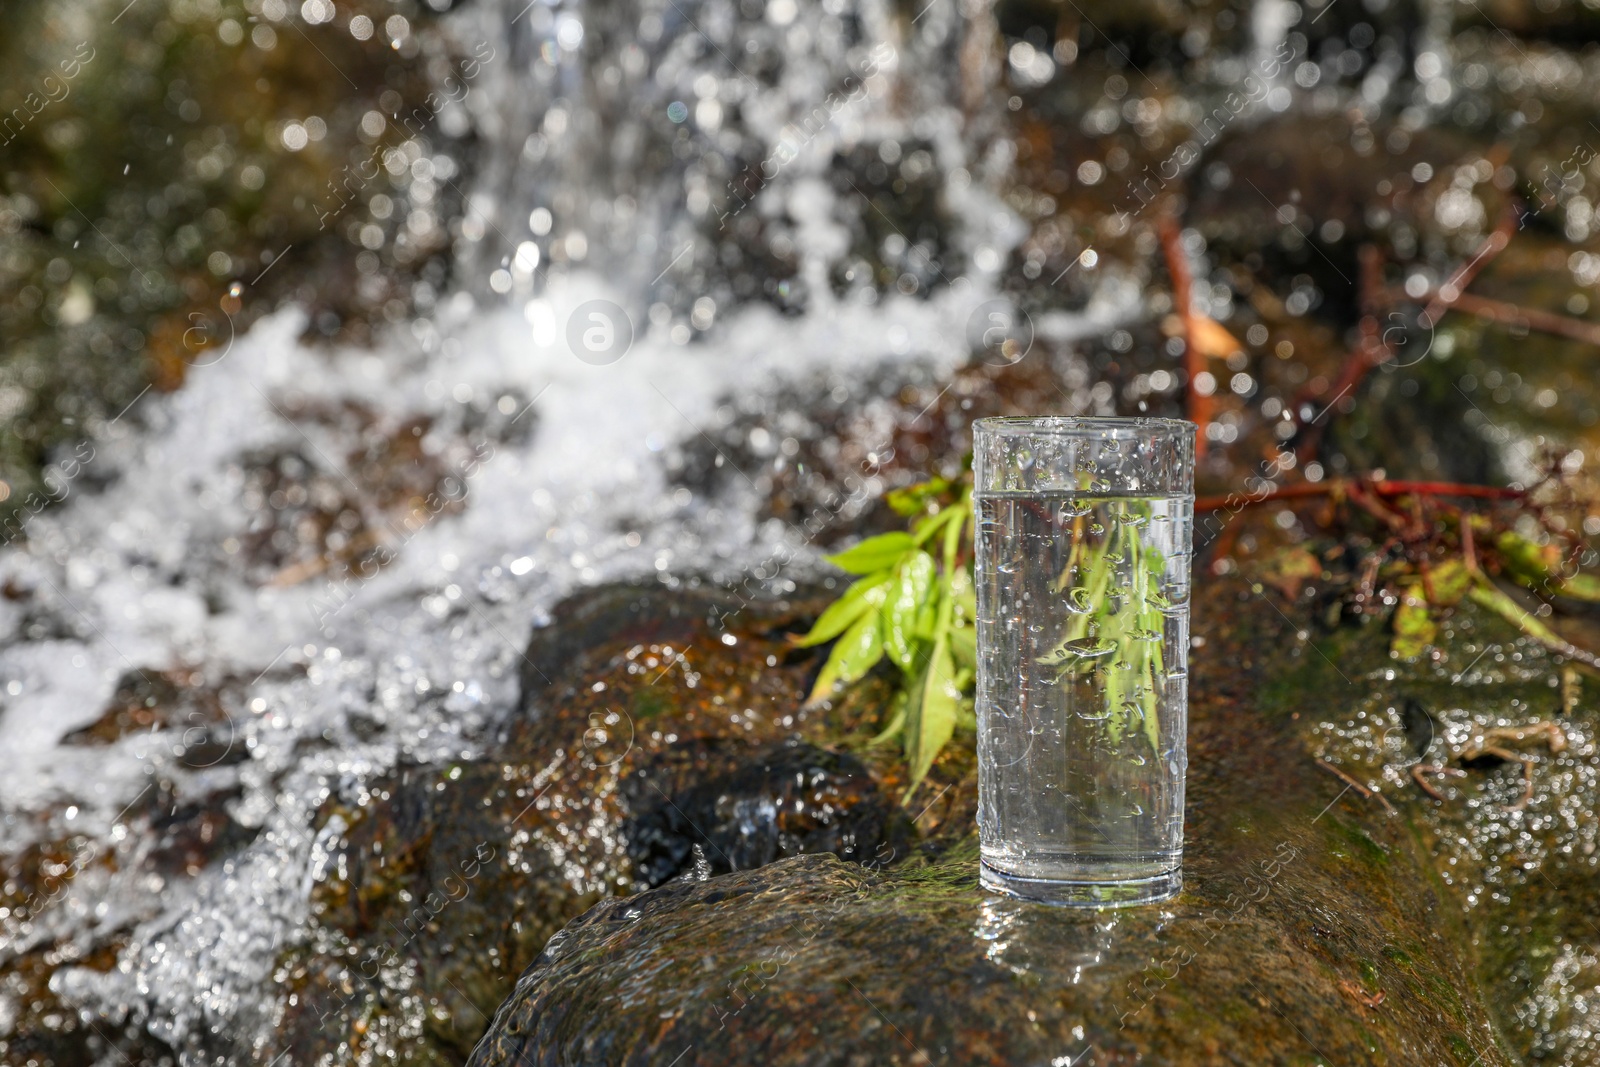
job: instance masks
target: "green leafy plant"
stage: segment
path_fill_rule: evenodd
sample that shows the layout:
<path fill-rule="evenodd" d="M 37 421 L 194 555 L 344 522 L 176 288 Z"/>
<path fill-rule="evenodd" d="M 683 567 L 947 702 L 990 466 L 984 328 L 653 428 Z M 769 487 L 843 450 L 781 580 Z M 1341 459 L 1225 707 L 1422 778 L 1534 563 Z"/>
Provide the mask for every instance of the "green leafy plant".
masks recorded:
<path fill-rule="evenodd" d="M 959 721 L 972 718 L 970 691 L 976 671 L 975 598 L 968 547 L 973 513 L 970 489 L 937 479 L 891 493 L 888 502 L 899 513 L 915 520 L 908 532 L 893 532 L 870 538 L 827 559 L 848 573 L 859 576 L 796 643 L 801 648 L 836 641 L 808 699 L 808 705 L 830 698 L 839 688 L 857 682 L 886 657 L 899 669 L 902 681 L 894 700 L 890 721 L 872 743 L 901 739 L 910 771 L 909 797 L 952 736 Z"/>
<path fill-rule="evenodd" d="M 1420 657 L 1438 638 L 1436 615 L 1466 599 L 1491 611 L 1548 648 L 1592 668 L 1600 665 L 1593 653 L 1573 645 L 1500 588 L 1485 571 L 1478 556 L 1508 578 L 1534 593 L 1562 596 L 1576 601 L 1600 602 L 1600 581 L 1591 575 L 1563 572 L 1561 551 L 1554 545 L 1534 542 L 1510 530 L 1502 530 L 1485 549 L 1431 564 L 1404 587 L 1394 615 L 1391 649 L 1402 658 Z M 1466 520 L 1488 533 L 1487 520 Z"/>
<path fill-rule="evenodd" d="M 1114 744 L 1138 728 L 1159 753 L 1160 741 L 1156 695 L 1165 668 L 1162 648 L 1170 603 L 1160 589 L 1165 567 L 1163 554 L 1143 543 L 1138 531 L 1150 522 L 1150 505 L 1125 500 L 1110 514 L 1111 528 L 1108 533 L 1082 515 L 1074 518 L 1069 559 L 1054 588 L 1066 594 L 1072 616 L 1058 645 L 1036 662 L 1057 667 L 1061 678 L 1082 677 L 1103 671 L 1103 718 L 1108 736 Z M 1132 583 L 1113 585 L 1113 579 L 1125 564 Z M 1097 541 L 1091 534 L 1104 534 Z"/>
<path fill-rule="evenodd" d="M 1391 652 L 1400 659 L 1443 655 L 1439 623 L 1464 601 L 1488 611 L 1583 670 L 1600 675 L 1600 655 L 1572 643 L 1549 621 L 1563 612 L 1600 603 L 1600 578 L 1592 570 L 1591 517 L 1600 511 L 1600 481 L 1568 463 L 1567 453 L 1557 448 L 1544 456 L 1542 475 L 1529 486 L 1499 487 L 1447 482 L 1388 480 L 1379 473 L 1286 485 L 1271 491 L 1197 499 L 1196 514 L 1272 507 L 1275 528 L 1309 530 L 1253 559 L 1254 549 L 1240 555 L 1240 564 L 1258 591 L 1270 584 L 1292 602 L 1314 581 L 1330 627 L 1347 614 L 1360 618 L 1377 615 L 1393 604 Z M 1214 550 L 1214 568 L 1233 553 L 1243 522 L 1226 527 Z M 1283 525 L 1284 514 L 1291 514 L 1296 522 Z"/>

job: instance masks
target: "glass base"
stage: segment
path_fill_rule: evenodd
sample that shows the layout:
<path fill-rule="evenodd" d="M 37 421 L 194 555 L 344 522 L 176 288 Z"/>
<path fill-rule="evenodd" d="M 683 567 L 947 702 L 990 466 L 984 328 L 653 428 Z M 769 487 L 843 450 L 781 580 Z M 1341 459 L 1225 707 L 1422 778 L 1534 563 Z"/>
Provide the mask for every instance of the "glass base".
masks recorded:
<path fill-rule="evenodd" d="M 1022 877 L 999 871 L 980 861 L 980 881 L 985 888 L 1028 900 L 1053 905 L 1075 907 L 1123 907 L 1157 902 L 1174 896 L 1182 890 L 1181 867 L 1151 877 L 1118 881 L 1079 881 Z"/>

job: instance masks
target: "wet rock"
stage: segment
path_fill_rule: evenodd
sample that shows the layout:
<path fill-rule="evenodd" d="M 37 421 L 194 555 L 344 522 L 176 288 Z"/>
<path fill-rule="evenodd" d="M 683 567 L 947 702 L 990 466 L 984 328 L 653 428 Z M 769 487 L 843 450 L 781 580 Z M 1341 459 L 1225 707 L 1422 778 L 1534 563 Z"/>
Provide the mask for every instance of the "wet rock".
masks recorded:
<path fill-rule="evenodd" d="M 1040 340 L 1015 363 L 976 361 L 955 371 L 947 381 L 914 369 L 886 370 L 849 383 L 839 376 L 811 376 L 762 393 L 728 397 L 703 433 L 683 442 L 666 457 L 674 481 L 701 496 L 715 496 L 754 482 L 768 497 L 771 512 L 821 547 L 846 536 L 901 528 L 904 520 L 882 503 L 882 492 L 934 476 L 959 479 L 970 444 L 970 422 L 981 417 L 1080 413 L 1095 404 L 1085 363 L 1071 352 Z M 1109 373 L 1135 372 L 1129 355 L 1124 369 L 1111 364 Z"/>
<path fill-rule="evenodd" d="M 1195 889 L 1176 907 L 1115 916 L 1084 915 L 989 897 L 976 884 L 976 856 L 970 848 L 930 867 L 873 873 L 823 857 L 804 857 L 706 882 L 680 882 L 629 900 L 605 903 L 557 936 L 525 976 L 471 1064 L 644 1063 L 900 1063 L 1048 1063 L 1064 1057 L 1075 1064 L 1290 1062 L 1319 1055 L 1350 1063 L 1447 1062 L 1476 1041 L 1487 1064 L 1509 1062 L 1473 1032 L 1484 1015 L 1449 988 L 1462 975 L 1460 958 L 1441 960 L 1426 923 L 1427 891 L 1412 895 L 1411 908 L 1361 915 L 1359 890 L 1329 898 L 1303 884 L 1302 872 L 1318 861 L 1292 847 L 1268 854 L 1282 874 L 1252 869 L 1250 881 L 1282 895 L 1255 906 L 1240 881 L 1214 871 L 1216 893 Z M 1287 917 L 1295 909 L 1313 915 L 1347 906 L 1324 939 Z M 1395 923 L 1412 928 L 1403 949 L 1392 940 Z"/>
<path fill-rule="evenodd" d="M 866 864 L 906 853 L 910 820 L 890 797 L 896 780 L 885 755 L 841 750 L 877 722 L 847 726 L 854 705 L 807 711 L 799 706 L 823 655 L 791 648 L 786 635 L 806 628 L 821 603 L 812 593 L 792 601 L 742 598 L 726 591 L 625 584 L 594 590 L 567 601 L 531 640 L 523 662 L 524 700 L 486 756 L 445 767 L 412 766 L 372 781 L 347 781 L 325 805 L 317 823 L 325 845 L 312 876 L 313 925 L 305 942 L 283 953 L 278 973 L 285 1008 L 275 1051 L 309 1063 L 341 1046 L 410 1063 L 460 1063 L 519 974 L 562 925 L 605 897 L 630 895 L 678 876 L 695 876 L 698 849 L 703 874 L 757 866 L 783 856 L 831 851 Z"/>
<path fill-rule="evenodd" d="M 631 805 L 636 814 L 625 831 L 638 877 L 654 887 L 692 867 L 698 854 L 705 861 L 707 873 L 756 869 L 784 857 L 831 852 L 847 862 L 881 863 L 885 857 L 904 853 L 910 819 L 881 792 L 867 767 L 855 758 L 791 740 L 756 755 L 745 755 L 726 774 L 699 774 L 676 790 L 664 788 L 655 781 L 659 768 L 628 781 Z"/>
<path fill-rule="evenodd" d="M 255 583 L 284 587 L 323 577 L 330 583 L 327 608 L 341 606 L 349 588 L 370 578 L 392 561 L 409 534 L 438 519 L 464 510 L 476 471 L 506 443 L 524 441 L 537 424 L 519 390 L 477 396 L 448 406 L 440 415 L 412 414 L 398 418 L 386 416 L 357 400 L 321 401 L 293 391 L 272 401 L 276 411 L 299 429 L 300 442 L 242 452 L 236 459 L 239 505 L 248 518 L 236 544 L 218 545 L 218 557 L 242 552 L 246 575 Z M 314 444 L 314 433 L 346 445 L 342 464 L 336 466 L 327 458 L 331 449 Z"/>
<path fill-rule="evenodd" d="M 1102 914 L 1065 911 L 989 896 L 977 884 L 973 841 L 881 870 L 805 855 L 704 880 L 680 879 L 632 897 L 602 902 L 555 937 L 519 981 L 471 1064 L 760 1062 L 781 1064 L 970 1062 L 1083 1064 L 1288 1062 L 1513 1064 L 1521 1054 L 1551 1054 L 1579 1063 L 1587 1044 L 1585 959 L 1598 947 L 1579 917 L 1598 880 L 1587 846 L 1596 769 L 1592 699 L 1562 722 L 1569 744 L 1548 759 L 1535 751 L 1536 798 L 1518 813 L 1522 765 L 1478 766 L 1440 802 L 1416 786 L 1408 768 L 1462 749 L 1465 728 L 1496 715 L 1541 722 L 1572 701 L 1560 668 L 1497 620 L 1461 611 L 1446 664 L 1405 664 L 1390 657 L 1381 627 L 1355 623 L 1297 629 L 1240 581 L 1208 581 L 1196 587 L 1197 650 L 1191 719 L 1185 893 L 1167 905 Z M 1532 935 L 1542 948 L 1532 955 L 1515 947 Z M 1317 763 L 1337 763 L 1358 789 Z"/>
<path fill-rule="evenodd" d="M 198 799 L 179 802 L 167 788 L 157 793 L 150 820 L 151 846 L 146 860 L 151 870 L 165 874 L 183 873 L 192 876 L 198 874 L 205 866 L 242 849 L 257 837 L 260 828 L 240 825 L 230 814 L 227 805 L 238 798 L 239 789 Z"/>
<path fill-rule="evenodd" d="M 50 976 L 65 962 L 102 971 L 114 967 L 120 944 L 115 940 L 85 955 L 74 951 L 40 950 L 7 962 L 0 980 L 0 1055 L 5 1062 L 34 1067 L 92 1067 L 107 1060 L 157 1067 L 176 1067 L 178 1059 L 173 1050 L 137 1026 L 122 1026 L 104 1019 L 96 1021 L 85 1018 L 77 1007 L 59 997 L 50 984 Z"/>
<path fill-rule="evenodd" d="M 242 693 L 242 686 L 220 687 L 207 684 L 201 672 L 177 670 L 172 671 L 132 670 L 119 678 L 111 700 L 99 719 L 64 736 L 64 744 L 94 746 L 114 744 L 128 734 L 179 731 L 197 766 L 210 766 L 231 752 L 232 746 L 212 739 L 212 732 L 226 738 L 230 717 L 224 702 L 236 702 Z"/>

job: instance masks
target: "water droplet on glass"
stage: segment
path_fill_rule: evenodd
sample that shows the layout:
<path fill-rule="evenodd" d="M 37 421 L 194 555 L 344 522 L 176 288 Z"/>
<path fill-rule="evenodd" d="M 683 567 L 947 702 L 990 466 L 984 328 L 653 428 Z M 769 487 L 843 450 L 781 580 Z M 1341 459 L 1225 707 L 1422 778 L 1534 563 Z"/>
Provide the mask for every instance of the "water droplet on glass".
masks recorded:
<path fill-rule="evenodd" d="M 1071 590 L 1068 599 L 1068 609 L 1080 614 L 1089 612 L 1093 607 L 1089 588 L 1080 586 Z"/>
<path fill-rule="evenodd" d="M 1059 510 L 1059 521 L 1064 523 L 1087 514 L 1093 509 L 1091 505 L 1074 500 L 1063 504 Z"/>
<path fill-rule="evenodd" d="M 1088 529 L 1090 534 L 1098 536 L 1105 533 L 1105 529 L 1103 525 L 1097 522 L 1094 522 L 1089 525 Z"/>
<path fill-rule="evenodd" d="M 1136 640 L 1148 642 L 1156 642 L 1161 640 L 1163 635 L 1160 631 L 1147 629 L 1136 629 L 1131 632 L 1131 637 Z"/>
<path fill-rule="evenodd" d="M 1071 655 L 1083 658 L 1096 658 L 1104 656 L 1114 651 L 1116 647 L 1114 642 L 1101 638 L 1091 637 L 1068 642 L 1064 647 L 1064 651 Z"/>

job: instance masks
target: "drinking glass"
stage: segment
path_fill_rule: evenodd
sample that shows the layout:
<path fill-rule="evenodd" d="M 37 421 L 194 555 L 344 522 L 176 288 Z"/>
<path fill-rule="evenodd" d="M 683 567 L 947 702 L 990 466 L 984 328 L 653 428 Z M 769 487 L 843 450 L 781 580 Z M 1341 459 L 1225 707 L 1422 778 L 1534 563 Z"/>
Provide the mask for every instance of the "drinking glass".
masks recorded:
<path fill-rule="evenodd" d="M 1109 906 L 1156 901 L 1180 891 L 1185 769 L 1194 424 L 1166 418 L 985 418 L 974 423 L 974 500 L 977 513 L 976 549 L 981 876 L 985 886 L 1017 896 L 1059 904 Z"/>

